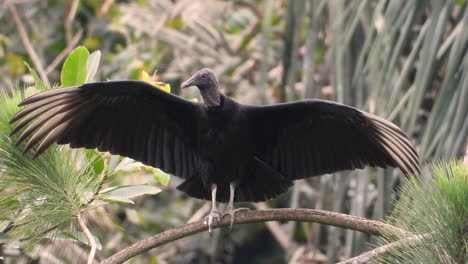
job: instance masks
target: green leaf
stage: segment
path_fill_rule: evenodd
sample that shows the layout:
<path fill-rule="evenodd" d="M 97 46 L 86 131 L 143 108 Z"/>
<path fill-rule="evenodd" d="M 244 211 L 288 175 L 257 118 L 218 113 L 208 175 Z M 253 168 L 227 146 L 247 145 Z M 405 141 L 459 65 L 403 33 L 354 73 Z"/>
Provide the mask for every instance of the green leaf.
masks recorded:
<path fill-rule="evenodd" d="M 87 64 L 89 55 L 89 51 L 83 46 L 78 46 L 80 47 L 75 48 L 66 59 L 63 66 L 61 74 L 61 82 L 62 86 L 70 86 L 82 84 L 86 82 L 87 78 Z"/>
<path fill-rule="evenodd" d="M 123 158 L 113 170 L 115 172 L 121 172 L 132 173 L 140 171 L 143 164 L 139 162 L 135 162 L 133 159 L 127 158 Z"/>
<path fill-rule="evenodd" d="M 104 169 L 105 165 L 104 159 L 102 157 L 97 151 L 93 150 L 86 150 L 85 152 L 86 156 L 92 167 L 97 175 L 101 174 Z"/>
<path fill-rule="evenodd" d="M 54 240 L 65 240 L 77 242 L 82 243 L 86 245 L 90 245 L 86 236 L 83 232 L 61 232 L 59 233 L 52 233 L 45 236 L 45 238 L 46 238 Z M 96 246 L 98 250 L 102 250 L 102 245 L 98 237 L 97 237 L 93 235 L 94 239 L 96 242 Z"/>
<path fill-rule="evenodd" d="M 49 89 L 42 81 L 35 70 L 31 68 L 29 64 L 26 62 L 23 63 L 27 66 L 27 67 L 29 71 L 33 77 L 37 88 L 42 91 L 45 91 Z"/>
<path fill-rule="evenodd" d="M 120 162 L 120 160 L 121 156 L 119 155 L 112 155 L 109 163 L 109 172 L 114 172 L 114 171 L 117 167 Z"/>
<path fill-rule="evenodd" d="M 111 203 L 125 203 L 134 204 L 134 202 L 129 199 L 138 196 L 148 194 L 157 194 L 162 190 L 157 187 L 146 185 L 123 185 L 119 186 L 110 188 L 100 191 L 100 194 L 104 194 L 101 200 Z"/>
<path fill-rule="evenodd" d="M 150 167 L 146 167 L 149 171 L 153 173 L 153 178 L 163 185 L 166 186 L 169 184 L 170 179 L 170 175 L 166 173 L 159 169 Z"/>
<path fill-rule="evenodd" d="M 101 52 L 100 51 L 96 51 L 89 55 L 87 62 L 87 67 L 88 71 L 87 73 L 86 82 L 90 82 L 93 81 L 99 65 L 101 54 Z"/>

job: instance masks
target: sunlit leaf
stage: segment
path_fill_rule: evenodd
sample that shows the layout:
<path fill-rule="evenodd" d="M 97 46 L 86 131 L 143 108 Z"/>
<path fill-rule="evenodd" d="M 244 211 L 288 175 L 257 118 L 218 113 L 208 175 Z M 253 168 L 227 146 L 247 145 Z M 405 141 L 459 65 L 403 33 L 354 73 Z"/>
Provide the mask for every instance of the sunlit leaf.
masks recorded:
<path fill-rule="evenodd" d="M 127 158 L 123 158 L 122 156 L 122 158 L 118 164 L 117 164 L 113 170 L 115 172 L 122 172 L 131 173 L 139 171 L 143 165 L 143 164 L 139 162 L 135 162 L 133 159 Z"/>
<path fill-rule="evenodd" d="M 87 79 L 87 71 L 88 73 L 87 67 L 89 52 L 84 46 L 79 46 L 72 51 L 66 59 L 63 66 L 61 74 L 61 86 L 69 86 L 81 84 L 85 83 Z"/>
<path fill-rule="evenodd" d="M 163 185 L 166 186 L 169 184 L 170 179 L 170 175 L 166 173 L 159 169 L 150 167 L 146 167 L 149 168 L 153 174 L 153 178 Z"/>
<path fill-rule="evenodd" d="M 142 70 L 141 70 L 138 75 L 138 80 L 141 80 L 151 84 L 169 93 L 171 92 L 171 88 L 170 85 L 162 82 L 157 82 L 153 81 L 153 78 L 146 72 Z"/>
<path fill-rule="evenodd" d="M 85 150 L 85 153 L 87 158 L 87 162 L 91 163 L 91 167 L 93 168 L 95 173 L 99 175 L 100 174 L 103 172 L 105 163 L 103 158 L 97 151 L 93 150 Z"/>
<path fill-rule="evenodd" d="M 87 62 L 87 73 L 86 82 L 90 82 L 93 81 L 99 65 L 101 56 L 101 52 L 100 51 L 96 51 L 89 55 Z"/>
<path fill-rule="evenodd" d="M 100 199 L 107 202 L 114 203 L 124 203 L 135 204 L 130 198 L 142 195 L 149 194 L 153 195 L 158 193 L 162 190 L 158 187 L 147 185 L 124 185 L 110 188 L 100 191 L 100 194 L 104 194 Z"/>
<path fill-rule="evenodd" d="M 109 172 L 114 172 L 114 171 L 120 162 L 121 160 L 121 156 L 119 155 L 112 155 L 110 159 L 108 171 L 109 169 Z"/>

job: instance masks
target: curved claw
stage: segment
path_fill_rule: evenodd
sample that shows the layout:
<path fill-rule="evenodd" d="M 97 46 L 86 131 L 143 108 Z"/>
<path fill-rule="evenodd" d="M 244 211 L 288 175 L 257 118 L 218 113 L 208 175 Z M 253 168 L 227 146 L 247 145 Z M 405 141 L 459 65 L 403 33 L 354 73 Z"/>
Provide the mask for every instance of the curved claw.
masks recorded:
<path fill-rule="evenodd" d="M 212 230 L 212 226 L 213 220 L 215 220 L 219 222 L 221 221 L 221 215 L 218 210 L 214 209 L 212 209 L 209 214 L 207 218 L 206 217 L 204 223 L 207 224 L 208 224 L 208 230 L 211 235 Z"/>
<path fill-rule="evenodd" d="M 225 212 L 223 213 L 223 217 L 227 215 L 231 216 L 230 217 L 230 229 L 231 231 L 234 223 L 235 215 L 235 214 L 240 211 L 250 211 L 250 209 L 245 207 L 243 207 L 235 209 L 235 208 L 228 205 Z"/>

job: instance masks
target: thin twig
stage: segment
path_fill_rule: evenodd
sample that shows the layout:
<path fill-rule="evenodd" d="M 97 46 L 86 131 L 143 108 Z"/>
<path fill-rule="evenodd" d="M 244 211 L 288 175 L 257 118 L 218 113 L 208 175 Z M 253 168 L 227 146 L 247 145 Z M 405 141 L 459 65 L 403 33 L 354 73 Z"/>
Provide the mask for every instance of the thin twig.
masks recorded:
<path fill-rule="evenodd" d="M 114 2 L 114 0 L 105 0 L 104 4 L 101 7 L 98 13 L 98 17 L 102 17 L 103 15 L 107 14 L 107 13 L 111 6 Z"/>
<path fill-rule="evenodd" d="M 70 10 L 67 15 L 65 20 L 64 25 L 65 33 L 67 42 L 69 45 L 72 41 L 72 24 L 76 14 L 78 8 L 79 2 L 79 0 L 73 0 L 71 5 Z"/>
<path fill-rule="evenodd" d="M 315 222 L 363 232 L 375 235 L 381 235 L 385 232 L 392 232 L 397 233 L 403 236 L 411 235 L 412 234 L 399 228 L 381 222 L 344 214 L 312 209 L 270 209 L 268 210 L 241 212 L 237 213 L 235 219 L 234 223 L 238 224 L 259 222 L 276 221 L 292 221 Z M 149 250 L 182 238 L 207 230 L 208 227 L 204 221 L 198 221 L 168 230 L 138 242 L 124 249 L 110 257 L 104 260 L 101 264 L 113 264 L 122 263 L 131 258 Z M 230 221 L 229 217 L 225 217 L 219 222 L 215 222 L 212 227 L 217 228 L 230 225 Z"/>
<path fill-rule="evenodd" d="M 68 43 L 66 48 L 60 52 L 60 53 L 45 70 L 46 74 L 48 74 L 52 72 L 59 64 L 75 47 L 81 38 L 83 31 L 83 29 L 79 29 L 78 31 L 69 43 Z"/>
<path fill-rule="evenodd" d="M 33 48 L 28 36 L 25 28 L 19 16 L 15 6 L 12 1 L 7 1 L 6 3 L 12 15 L 15 24 L 18 30 L 19 34 L 24 46 L 36 69 L 40 77 L 46 86 L 50 87 L 50 83 L 39 58 Z"/>
<path fill-rule="evenodd" d="M 338 264 L 362 264 L 367 263 L 371 260 L 383 254 L 392 250 L 397 249 L 403 246 L 409 246 L 419 244 L 423 242 L 432 235 L 430 234 L 423 234 L 419 235 L 414 235 L 400 240 L 371 250 L 360 255 L 344 261 L 337 263 Z"/>
<path fill-rule="evenodd" d="M 82 218 L 81 214 L 78 214 L 78 221 L 80 226 L 88 240 L 90 246 L 90 250 L 87 263 L 89 264 L 93 264 L 94 259 L 97 247 L 96 241 L 95 240 L 92 234 L 89 230 L 84 221 Z"/>

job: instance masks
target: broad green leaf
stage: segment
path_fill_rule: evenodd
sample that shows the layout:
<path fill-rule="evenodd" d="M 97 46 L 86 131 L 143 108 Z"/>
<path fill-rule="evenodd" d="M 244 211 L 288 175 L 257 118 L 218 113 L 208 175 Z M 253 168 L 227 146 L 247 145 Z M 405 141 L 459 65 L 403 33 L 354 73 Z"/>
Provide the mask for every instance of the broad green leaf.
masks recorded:
<path fill-rule="evenodd" d="M 92 163 L 92 167 L 97 175 L 101 174 L 104 169 L 104 160 L 103 158 L 97 151 L 93 150 L 86 150 L 85 153 L 88 160 L 87 162 L 91 162 Z"/>
<path fill-rule="evenodd" d="M 166 186 L 169 184 L 170 179 L 170 175 L 166 173 L 159 169 L 150 167 L 145 167 L 150 169 L 148 170 L 151 171 L 153 174 L 153 178 L 163 185 Z"/>
<path fill-rule="evenodd" d="M 110 204 L 117 203 L 133 204 L 135 203 L 131 200 L 127 198 L 123 197 L 110 197 L 108 198 L 103 198 L 102 201 L 103 201 Z"/>
<path fill-rule="evenodd" d="M 42 91 L 48 90 L 49 89 L 42 81 L 35 70 L 31 68 L 29 64 L 26 62 L 23 63 L 27 66 L 27 67 L 29 71 L 33 77 L 34 80 L 36 85 L 36 88 Z"/>
<path fill-rule="evenodd" d="M 106 189 L 99 192 L 104 195 L 101 200 L 112 203 L 125 203 L 134 204 L 134 202 L 129 199 L 138 196 L 148 194 L 157 194 L 162 190 L 157 187 L 148 185 L 124 185 Z"/>
<path fill-rule="evenodd" d="M 87 62 L 87 73 L 86 82 L 92 82 L 94 78 L 98 68 L 100 60 L 101 54 L 102 53 L 98 50 L 89 55 Z"/>
<path fill-rule="evenodd" d="M 135 162 L 133 159 L 127 158 L 123 158 L 114 169 L 114 172 L 119 172 L 119 171 L 123 172 L 132 173 L 139 171 L 143 165 L 143 164 L 139 162 Z"/>
<path fill-rule="evenodd" d="M 72 51 L 66 59 L 63 66 L 61 74 L 61 82 L 62 86 L 70 86 L 82 84 L 86 82 L 87 78 L 87 64 L 89 55 L 89 51 L 83 46 L 79 46 Z"/>
<path fill-rule="evenodd" d="M 45 236 L 46 238 L 54 240 L 60 239 L 58 240 L 65 240 L 77 242 L 82 243 L 86 245 L 90 245 L 86 236 L 83 232 L 62 232 L 58 233 L 52 233 Z M 93 235 L 94 239 L 96 242 L 96 246 L 98 250 L 102 250 L 102 245 L 98 237 L 97 237 Z"/>
<path fill-rule="evenodd" d="M 109 172 L 114 172 L 114 171 L 120 162 L 120 160 L 121 156 L 119 155 L 112 155 L 109 163 Z"/>

